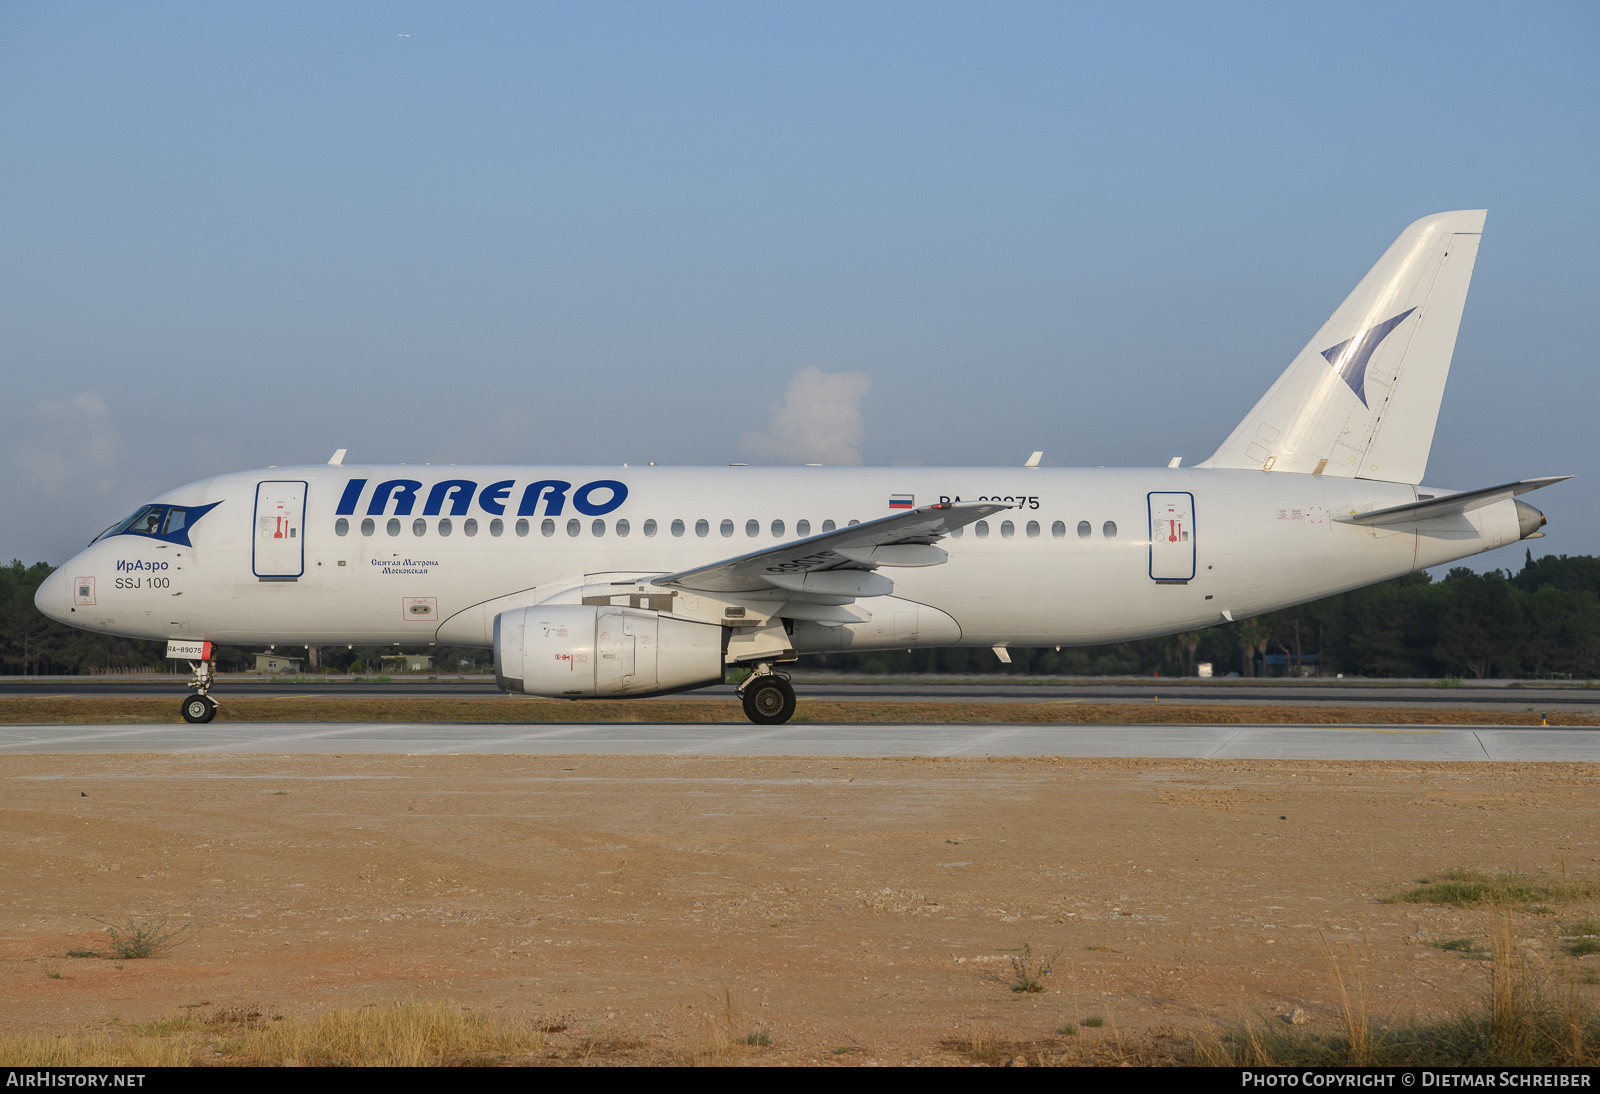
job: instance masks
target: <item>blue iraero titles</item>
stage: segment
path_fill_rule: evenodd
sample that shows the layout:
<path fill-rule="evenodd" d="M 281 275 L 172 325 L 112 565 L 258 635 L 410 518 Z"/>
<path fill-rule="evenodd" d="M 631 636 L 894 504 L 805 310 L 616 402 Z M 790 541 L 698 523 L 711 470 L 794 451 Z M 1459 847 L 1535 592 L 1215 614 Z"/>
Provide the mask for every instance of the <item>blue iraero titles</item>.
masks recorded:
<path fill-rule="evenodd" d="M 560 516 L 569 499 L 576 512 L 589 516 L 603 516 L 619 508 L 628 497 L 628 487 L 620 481 L 607 479 L 591 481 L 575 489 L 570 482 L 550 479 L 531 482 L 522 489 L 515 516 Z M 480 488 L 473 480 L 451 479 L 433 483 L 426 491 L 421 516 L 462 516 L 468 513 L 475 499 L 480 510 L 495 516 L 505 516 L 517 480 L 501 480 Z M 380 482 L 372 491 L 364 513 L 370 516 L 411 516 L 425 484 L 415 479 L 393 479 Z M 354 516 L 370 479 L 350 479 L 346 485 L 337 508 L 337 515 Z"/>

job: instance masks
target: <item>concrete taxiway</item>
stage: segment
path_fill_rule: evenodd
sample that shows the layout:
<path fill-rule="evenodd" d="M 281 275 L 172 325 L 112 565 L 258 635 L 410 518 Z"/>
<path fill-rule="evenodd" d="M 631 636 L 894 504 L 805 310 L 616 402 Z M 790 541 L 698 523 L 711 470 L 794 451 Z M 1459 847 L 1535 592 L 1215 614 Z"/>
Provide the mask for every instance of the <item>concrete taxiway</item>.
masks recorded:
<path fill-rule="evenodd" d="M 1448 689 L 1426 681 L 1259 680 L 1139 678 L 1013 681 L 1004 678 L 864 679 L 810 678 L 800 673 L 793 678 L 801 699 L 896 702 L 1090 702 L 1145 703 L 1153 700 L 1203 704 L 1477 708 L 1600 713 L 1600 688 L 1515 681 L 1480 681 Z M 250 675 L 224 675 L 216 688 L 218 697 L 296 694 L 332 698 L 481 698 L 501 696 L 492 677 L 418 678 L 399 676 L 388 683 L 337 677 L 287 679 Z M 182 697 L 186 676 L 156 675 L 141 677 L 0 677 L 0 698 L 73 698 Z M 722 685 L 666 696 L 669 700 L 736 701 L 732 685 Z"/>
<path fill-rule="evenodd" d="M 526 754 L 899 757 L 1058 757 L 1427 761 L 1600 762 L 1600 729 L 1543 727 L 1199 725 L 1007 725 L 790 724 L 779 727 L 630 723 L 539 724 L 321 723 L 214 723 L 206 726 L 100 724 L 0 725 L 0 755 L 88 753 L 255 754 Z"/>

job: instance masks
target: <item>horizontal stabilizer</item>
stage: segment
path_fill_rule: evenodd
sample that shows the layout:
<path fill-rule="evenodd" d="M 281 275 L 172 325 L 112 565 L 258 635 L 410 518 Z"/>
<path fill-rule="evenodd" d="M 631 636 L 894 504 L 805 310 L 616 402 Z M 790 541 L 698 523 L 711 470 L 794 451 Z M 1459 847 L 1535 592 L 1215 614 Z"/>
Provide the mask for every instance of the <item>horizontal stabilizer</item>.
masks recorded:
<path fill-rule="evenodd" d="M 1476 490 L 1457 493 L 1369 512 L 1333 517 L 1336 522 L 1366 526 L 1410 525 L 1425 520 L 1468 512 L 1514 496 L 1533 491 L 1568 479 L 1573 476 L 1557 476 L 1531 479 Z"/>

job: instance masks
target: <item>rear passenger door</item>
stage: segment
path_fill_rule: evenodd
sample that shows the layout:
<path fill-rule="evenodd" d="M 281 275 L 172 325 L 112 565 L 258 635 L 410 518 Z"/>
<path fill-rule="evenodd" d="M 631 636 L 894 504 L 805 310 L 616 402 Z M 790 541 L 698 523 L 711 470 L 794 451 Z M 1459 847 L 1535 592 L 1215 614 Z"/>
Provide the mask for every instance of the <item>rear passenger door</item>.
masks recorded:
<path fill-rule="evenodd" d="M 1187 492 L 1150 492 L 1148 496 L 1150 538 L 1149 557 L 1149 576 L 1157 582 L 1187 582 L 1196 575 L 1196 547 L 1194 535 L 1194 496 Z"/>

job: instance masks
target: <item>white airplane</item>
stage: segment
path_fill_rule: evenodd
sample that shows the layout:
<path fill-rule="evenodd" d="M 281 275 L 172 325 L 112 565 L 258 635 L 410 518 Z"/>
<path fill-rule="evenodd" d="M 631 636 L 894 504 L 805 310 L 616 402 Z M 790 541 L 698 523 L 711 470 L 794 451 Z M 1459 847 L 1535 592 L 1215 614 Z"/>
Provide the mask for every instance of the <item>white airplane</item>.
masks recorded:
<path fill-rule="evenodd" d="M 171 490 L 109 529 L 40 586 L 35 603 L 50 618 L 95 632 L 169 641 L 168 657 L 188 658 L 196 671 L 181 713 L 191 723 L 214 717 L 212 644 L 491 646 L 501 689 L 572 698 L 655 695 L 720 683 L 735 665 L 754 670 L 738 689 L 748 718 L 763 725 L 787 721 L 796 697 L 780 666 L 812 652 L 946 646 L 1013 647 L 1101 644 L 1206 627 L 1312 600 L 1538 536 L 1545 516 L 1516 496 L 1566 477 L 1537 478 L 1463 492 L 1421 485 L 1485 216 L 1482 210 L 1439 213 L 1410 224 L 1209 460 L 1190 468 L 1102 469 L 1008 468 L 729 468 L 343 465 L 343 449 L 328 464 L 221 475 Z"/>

